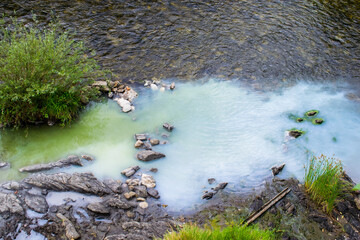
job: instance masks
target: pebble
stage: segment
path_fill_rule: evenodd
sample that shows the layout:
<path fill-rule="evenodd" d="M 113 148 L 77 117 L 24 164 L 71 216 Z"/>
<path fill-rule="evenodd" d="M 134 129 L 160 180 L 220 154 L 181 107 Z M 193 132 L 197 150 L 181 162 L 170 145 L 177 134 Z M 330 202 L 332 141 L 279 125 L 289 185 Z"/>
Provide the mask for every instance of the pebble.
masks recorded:
<path fill-rule="evenodd" d="M 147 206 L 149 206 L 147 202 L 140 202 L 139 205 L 140 208 L 145 209 L 149 207 Z"/>

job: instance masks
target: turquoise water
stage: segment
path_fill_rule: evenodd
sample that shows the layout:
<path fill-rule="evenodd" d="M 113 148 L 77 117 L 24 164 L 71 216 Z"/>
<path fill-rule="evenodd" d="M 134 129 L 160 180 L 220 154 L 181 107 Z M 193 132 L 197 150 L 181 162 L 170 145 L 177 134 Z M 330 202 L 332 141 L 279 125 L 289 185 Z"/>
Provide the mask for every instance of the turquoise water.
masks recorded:
<path fill-rule="evenodd" d="M 360 181 L 360 167 L 358 163 L 360 135 L 356 132 L 360 127 L 360 103 L 345 98 L 346 88 L 337 89 L 333 86 L 301 82 L 292 87 L 272 92 L 253 91 L 233 81 L 218 81 L 212 80 L 204 83 L 178 83 L 175 91 L 161 92 L 148 89 L 139 89 L 139 98 L 135 101 L 136 111 L 129 114 L 122 113 L 116 103 L 110 100 L 102 103 L 93 103 L 81 116 L 79 121 L 66 128 L 54 127 L 37 127 L 26 130 L 13 131 L 9 130 L 1 132 L 1 147 L 3 160 L 11 162 L 13 168 L 1 171 L 0 180 L 18 179 L 26 175 L 18 173 L 17 169 L 29 164 L 53 161 L 70 154 L 86 153 L 96 157 L 94 162 L 85 162 L 85 166 L 61 169 L 68 172 L 81 171 L 90 171 L 100 178 L 110 177 L 120 179 L 120 171 L 132 165 L 140 165 L 144 171 L 155 166 L 160 170 L 154 174 L 162 202 L 169 205 L 170 209 L 177 211 L 188 208 L 201 201 L 202 191 L 210 189 L 206 179 L 213 177 L 219 182 L 225 181 L 229 182 L 228 189 L 232 191 L 250 191 L 271 177 L 270 166 L 281 163 L 287 163 L 281 177 L 293 176 L 302 179 L 304 172 L 303 168 L 310 153 L 334 156 L 343 161 L 345 169 L 355 181 Z M 133 134 L 143 132 L 170 143 L 153 147 L 154 150 L 165 153 L 168 157 L 147 163 L 139 162 L 135 157 L 137 150 L 132 146 L 135 142 Z M 324 118 L 325 123 L 317 127 L 309 122 L 297 123 L 288 117 L 291 114 L 301 115 L 312 108 L 320 110 L 319 117 Z M 294 127 L 306 130 L 306 135 L 294 140 L 285 139 L 285 131 Z M 166 132 L 162 127 L 163 122 L 171 122 L 176 128 L 167 138 L 161 136 Z"/>

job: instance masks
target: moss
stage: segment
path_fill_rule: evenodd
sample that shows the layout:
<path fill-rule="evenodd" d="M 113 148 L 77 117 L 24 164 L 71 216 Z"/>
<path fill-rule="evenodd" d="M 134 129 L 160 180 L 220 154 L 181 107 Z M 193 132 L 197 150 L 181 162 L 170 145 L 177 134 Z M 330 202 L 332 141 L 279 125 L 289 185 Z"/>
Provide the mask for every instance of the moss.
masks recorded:
<path fill-rule="evenodd" d="M 316 118 L 311 121 L 314 125 L 320 125 L 324 123 L 324 120 L 321 118 Z"/>
<path fill-rule="evenodd" d="M 297 119 L 296 117 L 296 122 L 301 123 L 299 122 L 304 122 L 305 119 L 303 118 L 298 117 Z"/>
<path fill-rule="evenodd" d="M 315 117 L 317 114 L 318 116 L 319 110 L 310 110 L 306 112 L 305 112 L 304 116 L 307 117 Z"/>

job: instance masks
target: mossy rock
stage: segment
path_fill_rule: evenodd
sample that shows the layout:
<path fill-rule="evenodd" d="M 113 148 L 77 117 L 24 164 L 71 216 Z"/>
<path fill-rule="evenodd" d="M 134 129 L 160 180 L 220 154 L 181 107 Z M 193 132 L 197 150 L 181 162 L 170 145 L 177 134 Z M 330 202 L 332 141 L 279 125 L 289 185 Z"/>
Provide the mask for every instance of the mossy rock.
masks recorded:
<path fill-rule="evenodd" d="M 302 130 L 294 128 L 287 131 L 289 131 L 289 136 L 296 138 L 297 138 L 305 134 L 306 132 Z"/>
<path fill-rule="evenodd" d="M 298 117 L 297 119 L 296 117 L 296 122 L 300 123 L 305 121 L 305 119 L 300 117 Z"/>
<path fill-rule="evenodd" d="M 316 118 L 311 121 L 314 125 L 320 125 L 324 123 L 324 120 L 321 118 Z"/>
<path fill-rule="evenodd" d="M 317 114 L 318 116 L 319 110 L 310 110 L 304 113 L 306 114 L 303 114 L 307 117 L 315 117 Z"/>

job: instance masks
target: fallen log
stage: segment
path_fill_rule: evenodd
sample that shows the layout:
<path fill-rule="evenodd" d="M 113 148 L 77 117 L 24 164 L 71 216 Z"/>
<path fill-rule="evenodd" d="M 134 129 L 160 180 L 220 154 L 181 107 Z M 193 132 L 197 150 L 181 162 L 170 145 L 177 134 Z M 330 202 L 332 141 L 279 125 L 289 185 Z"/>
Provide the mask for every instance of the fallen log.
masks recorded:
<path fill-rule="evenodd" d="M 276 196 L 266 203 L 258 210 L 253 213 L 245 220 L 245 224 L 250 224 L 253 222 L 270 208 L 274 205 L 284 197 L 291 191 L 291 189 L 287 187 L 278 194 Z"/>

